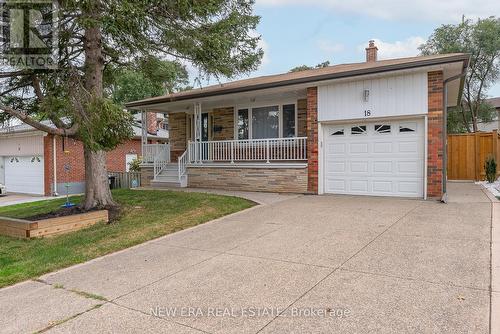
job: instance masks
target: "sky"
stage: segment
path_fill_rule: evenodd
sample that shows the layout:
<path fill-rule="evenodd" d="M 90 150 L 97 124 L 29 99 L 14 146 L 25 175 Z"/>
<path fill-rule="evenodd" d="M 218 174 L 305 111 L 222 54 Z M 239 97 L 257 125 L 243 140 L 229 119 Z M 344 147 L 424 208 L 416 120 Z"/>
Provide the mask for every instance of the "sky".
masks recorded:
<path fill-rule="evenodd" d="M 370 39 L 374 39 L 379 49 L 379 59 L 383 59 L 418 55 L 418 48 L 432 33 L 435 28 L 443 24 L 458 23 L 464 15 L 471 18 L 482 18 L 490 16 L 500 16 L 500 0 L 471 1 L 467 0 L 415 0 L 411 1 L 391 0 L 256 0 L 255 13 L 262 18 L 257 30 L 262 37 L 260 45 L 266 53 L 258 70 L 250 74 L 250 77 L 287 72 L 292 68 L 299 65 L 315 65 L 328 60 L 333 64 L 365 61 L 365 49 Z M 488 91 L 490 96 L 500 96 L 500 81 Z"/>

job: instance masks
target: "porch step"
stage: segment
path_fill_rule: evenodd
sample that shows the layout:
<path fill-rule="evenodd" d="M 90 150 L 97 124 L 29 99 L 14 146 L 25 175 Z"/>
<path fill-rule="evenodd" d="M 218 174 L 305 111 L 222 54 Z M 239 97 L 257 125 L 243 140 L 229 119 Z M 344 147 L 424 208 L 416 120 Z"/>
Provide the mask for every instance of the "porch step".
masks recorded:
<path fill-rule="evenodd" d="M 173 176 L 165 175 L 162 174 L 156 177 L 157 178 L 151 181 L 151 186 L 154 188 L 182 188 L 187 187 L 187 175 L 182 176 L 181 180 L 179 180 L 177 173 Z"/>

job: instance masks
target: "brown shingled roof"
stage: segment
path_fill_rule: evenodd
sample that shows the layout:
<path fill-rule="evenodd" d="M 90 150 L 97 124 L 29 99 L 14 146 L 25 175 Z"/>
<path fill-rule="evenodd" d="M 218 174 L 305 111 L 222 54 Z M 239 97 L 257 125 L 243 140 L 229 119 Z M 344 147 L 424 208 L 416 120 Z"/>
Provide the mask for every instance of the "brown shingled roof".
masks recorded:
<path fill-rule="evenodd" d="M 452 54 L 423 56 L 385 60 L 373 62 L 368 62 L 344 64 L 303 71 L 258 77 L 209 86 L 202 88 L 131 102 L 126 104 L 127 107 L 137 107 L 190 99 L 228 94 L 261 89 L 307 83 L 368 74 L 436 65 L 463 61 L 466 68 L 469 60 L 469 55 L 461 53 Z"/>
<path fill-rule="evenodd" d="M 496 108 L 500 108 L 500 97 L 497 97 L 493 98 L 487 99 L 484 101 L 490 104 Z"/>

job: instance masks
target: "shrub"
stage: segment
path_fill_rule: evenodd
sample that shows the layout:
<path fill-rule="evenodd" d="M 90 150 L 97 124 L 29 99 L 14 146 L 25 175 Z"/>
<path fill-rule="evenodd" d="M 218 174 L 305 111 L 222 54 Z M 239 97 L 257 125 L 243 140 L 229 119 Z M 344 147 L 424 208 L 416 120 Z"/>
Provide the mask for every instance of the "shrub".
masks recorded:
<path fill-rule="evenodd" d="M 492 156 L 490 156 L 486 159 L 485 166 L 486 177 L 489 183 L 491 183 L 495 182 L 496 178 L 497 168 L 497 163 L 494 157 Z"/>
<path fill-rule="evenodd" d="M 129 171 L 134 172 L 140 172 L 140 166 L 142 162 L 143 161 L 139 158 L 140 159 L 135 159 L 131 162 L 129 164 Z"/>

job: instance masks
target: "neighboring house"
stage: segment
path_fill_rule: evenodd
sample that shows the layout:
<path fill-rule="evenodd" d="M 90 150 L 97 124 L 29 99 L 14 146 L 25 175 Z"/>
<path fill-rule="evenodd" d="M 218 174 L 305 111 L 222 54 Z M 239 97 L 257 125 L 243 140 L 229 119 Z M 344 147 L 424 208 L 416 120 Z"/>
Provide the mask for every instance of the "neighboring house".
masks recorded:
<path fill-rule="evenodd" d="M 444 190 L 443 111 L 444 106 L 455 106 L 461 95 L 461 76 L 468 68 L 469 56 L 465 54 L 448 54 L 377 61 L 377 47 L 370 41 L 366 62 L 333 66 L 324 68 L 242 80 L 129 103 L 127 108 L 144 112 L 153 111 L 169 114 L 170 152 L 164 158 L 143 166 L 143 183 L 151 182 L 155 186 L 186 186 L 235 190 L 394 196 L 422 198 L 442 196 Z"/>
<path fill-rule="evenodd" d="M 479 131 L 490 132 L 496 129 L 500 129 L 500 101 L 500 97 L 498 97 L 494 98 L 487 99 L 484 101 L 488 103 L 491 105 L 496 109 L 497 113 L 496 117 L 494 118 L 492 122 L 480 122 L 478 123 L 478 127 Z"/>
<path fill-rule="evenodd" d="M 0 183 L 5 184 L 8 192 L 15 192 L 41 195 L 66 194 L 66 185 L 69 184 L 69 193 L 83 193 L 85 180 L 83 146 L 81 142 L 71 139 L 63 139 L 58 136 L 53 136 L 37 130 L 27 124 L 21 124 L 0 129 Z M 128 171 L 130 161 L 142 155 L 141 137 L 143 137 L 141 126 L 141 120 L 137 121 L 138 126 L 134 126 L 134 138 L 120 145 L 115 149 L 107 153 L 107 165 L 108 171 L 121 172 Z M 158 128 L 159 124 L 165 121 L 163 117 L 159 117 L 154 113 L 149 113 L 147 138 L 149 143 L 163 143 L 168 141 L 168 132 Z M 45 120 L 45 124 L 52 124 Z"/>

